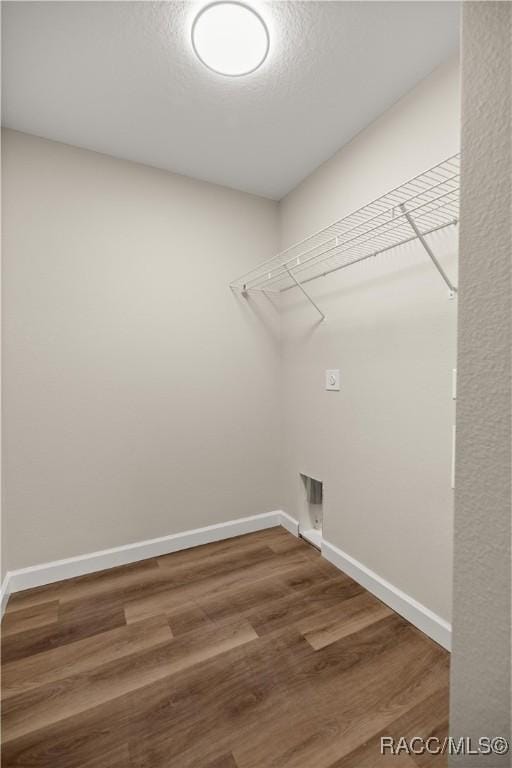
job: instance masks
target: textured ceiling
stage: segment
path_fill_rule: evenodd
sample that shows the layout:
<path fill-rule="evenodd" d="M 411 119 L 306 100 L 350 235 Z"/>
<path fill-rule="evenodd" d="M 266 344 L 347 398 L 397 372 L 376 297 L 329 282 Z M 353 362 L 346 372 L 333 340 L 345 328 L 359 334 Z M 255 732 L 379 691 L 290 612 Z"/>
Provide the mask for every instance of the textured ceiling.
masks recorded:
<path fill-rule="evenodd" d="M 226 78 L 212 73 L 197 60 L 189 43 L 191 20 L 204 3 L 162 2 L 6 2 L 2 3 L 3 71 L 3 124 L 12 128 L 277 199 L 279 199 L 457 49 L 459 4 L 446 2 L 252 2 L 266 20 L 271 34 L 271 51 L 261 70 L 242 78 Z"/>

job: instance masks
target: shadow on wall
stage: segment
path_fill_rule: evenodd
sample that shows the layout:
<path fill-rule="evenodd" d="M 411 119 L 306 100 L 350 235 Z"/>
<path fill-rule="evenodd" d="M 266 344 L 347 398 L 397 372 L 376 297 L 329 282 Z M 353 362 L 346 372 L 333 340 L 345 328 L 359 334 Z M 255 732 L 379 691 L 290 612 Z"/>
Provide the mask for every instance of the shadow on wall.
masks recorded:
<path fill-rule="evenodd" d="M 232 293 L 240 308 L 243 315 L 247 317 L 246 306 L 250 311 L 252 317 L 257 320 L 260 325 L 264 326 L 265 330 L 278 342 L 281 334 L 281 329 L 280 302 L 271 297 L 267 294 L 262 292 L 258 292 L 243 294 L 235 289 L 231 288 Z"/>

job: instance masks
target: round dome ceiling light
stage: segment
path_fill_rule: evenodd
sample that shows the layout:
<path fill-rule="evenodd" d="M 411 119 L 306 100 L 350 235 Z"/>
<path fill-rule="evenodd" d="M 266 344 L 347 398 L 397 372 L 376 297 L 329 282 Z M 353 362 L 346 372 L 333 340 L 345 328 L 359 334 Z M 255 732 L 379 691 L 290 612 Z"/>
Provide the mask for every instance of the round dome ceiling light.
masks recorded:
<path fill-rule="evenodd" d="M 267 26 L 257 12 L 250 7 L 239 2 L 227 0 L 210 4 L 203 8 L 195 18 L 192 28 L 192 45 L 197 56 L 204 65 L 218 74 L 235 77 L 249 74 L 261 66 L 267 56 L 270 42 Z"/>

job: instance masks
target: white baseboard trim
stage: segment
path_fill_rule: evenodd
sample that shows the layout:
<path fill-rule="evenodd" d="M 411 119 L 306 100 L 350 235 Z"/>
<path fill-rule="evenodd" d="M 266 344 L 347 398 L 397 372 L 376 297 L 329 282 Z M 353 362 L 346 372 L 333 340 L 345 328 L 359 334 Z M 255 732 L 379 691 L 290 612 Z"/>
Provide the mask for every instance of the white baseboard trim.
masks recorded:
<path fill-rule="evenodd" d="M 286 529 L 295 536 L 298 537 L 299 535 L 299 522 L 284 511 L 279 511 L 280 519 L 280 525 Z"/>
<path fill-rule="evenodd" d="M 1 586 L 0 595 L 0 616 L 4 617 L 3 616 L 11 591 L 10 582 L 10 574 L 11 573 L 7 572 L 4 578 Z"/>
<path fill-rule="evenodd" d="M 322 543 L 322 554 L 328 561 L 347 574 L 403 617 L 446 649 L 451 651 L 451 625 L 429 609 L 387 581 L 352 557 L 324 539 Z"/>
<path fill-rule="evenodd" d="M 32 588 L 134 562 L 217 541 L 281 525 L 296 536 L 298 535 L 298 522 L 281 510 L 250 516 L 184 532 L 55 561 L 8 572 L 2 585 L 1 600 L 2 615 L 10 593 Z"/>
<path fill-rule="evenodd" d="M 281 525 L 295 536 L 299 536 L 299 522 L 281 510 L 251 516 L 158 538 L 139 542 L 8 572 L 5 576 L 1 588 L 1 615 L 3 615 L 10 594 L 21 590 L 40 586 L 75 577 L 225 539 Z M 322 555 L 339 569 L 346 573 L 422 631 L 448 650 L 451 646 L 451 625 L 433 612 L 344 552 L 324 539 L 322 543 Z"/>

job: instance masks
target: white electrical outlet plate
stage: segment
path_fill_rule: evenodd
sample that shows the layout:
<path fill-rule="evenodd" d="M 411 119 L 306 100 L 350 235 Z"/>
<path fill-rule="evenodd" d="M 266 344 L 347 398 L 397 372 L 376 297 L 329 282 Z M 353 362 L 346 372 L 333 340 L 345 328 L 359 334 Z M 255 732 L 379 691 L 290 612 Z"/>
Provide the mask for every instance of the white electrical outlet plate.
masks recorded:
<path fill-rule="evenodd" d="M 325 386 L 326 390 L 331 391 L 340 391 L 340 373 L 339 369 L 327 369 L 326 372 L 326 382 Z"/>

